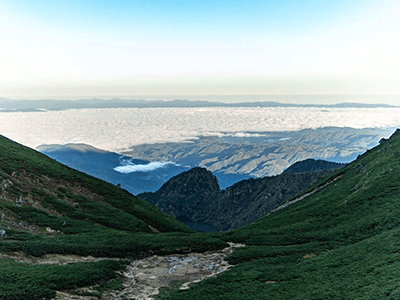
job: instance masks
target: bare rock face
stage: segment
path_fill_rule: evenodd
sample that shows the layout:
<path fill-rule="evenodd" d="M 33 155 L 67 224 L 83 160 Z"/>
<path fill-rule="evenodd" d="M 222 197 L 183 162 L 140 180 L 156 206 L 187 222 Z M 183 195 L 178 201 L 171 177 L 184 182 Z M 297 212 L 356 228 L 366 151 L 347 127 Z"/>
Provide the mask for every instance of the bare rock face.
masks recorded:
<path fill-rule="evenodd" d="M 139 197 L 153 204 L 163 211 L 183 222 L 193 229 L 200 231 L 222 231 L 240 227 L 251 223 L 285 201 L 313 185 L 319 179 L 331 173 L 335 169 L 300 173 L 285 173 L 276 176 L 253 179 L 243 180 L 224 190 L 220 190 L 217 180 L 213 174 L 204 168 L 197 167 L 174 177 L 166 183 L 157 192 L 140 194 Z"/>

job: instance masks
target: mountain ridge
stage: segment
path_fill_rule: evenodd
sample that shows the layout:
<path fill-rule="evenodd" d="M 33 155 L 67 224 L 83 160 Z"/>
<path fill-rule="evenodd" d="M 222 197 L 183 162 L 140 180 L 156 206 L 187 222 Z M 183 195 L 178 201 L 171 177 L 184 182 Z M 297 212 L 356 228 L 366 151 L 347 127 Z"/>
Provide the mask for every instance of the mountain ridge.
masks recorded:
<path fill-rule="evenodd" d="M 232 103 L 197 100 L 174 99 L 176 100 L 156 100 L 152 101 L 142 100 L 128 100 L 115 98 L 107 100 L 95 98 L 91 99 L 71 100 L 54 100 L 50 99 L 36 100 L 12 100 L 5 98 L 0 98 L 0 109 L 7 111 L 29 111 L 54 110 L 100 108 L 155 108 L 178 107 L 266 107 L 308 107 L 331 108 L 376 108 L 380 107 L 384 108 L 399 107 L 394 105 L 384 104 L 378 104 L 358 103 L 346 102 L 334 104 L 304 104 L 282 103 L 274 101 L 262 101 L 250 102 Z"/>
<path fill-rule="evenodd" d="M 133 146 L 128 150 L 124 151 L 123 154 L 137 158 L 155 161 L 173 161 L 179 164 L 184 165 L 205 167 L 215 173 L 248 175 L 252 177 L 262 177 L 280 174 L 295 162 L 310 158 L 346 163 L 353 161 L 359 155 L 368 149 L 378 144 L 382 137 L 388 137 L 393 133 L 394 129 L 367 128 L 363 129 L 331 127 L 323 127 L 325 128 L 307 129 L 297 131 L 275 132 L 251 132 L 258 137 L 238 138 L 227 133 L 221 137 L 201 137 L 186 143 L 168 143 L 148 144 Z"/>
<path fill-rule="evenodd" d="M 287 172 L 290 173 L 295 173 L 310 172 L 320 170 L 334 169 L 338 169 L 343 167 L 347 165 L 346 163 L 340 163 L 321 160 L 317 160 L 313 159 L 310 159 L 312 158 L 297 162 L 293 164 L 285 170 L 284 171 L 283 173 Z"/>
<path fill-rule="evenodd" d="M 343 165 L 327 163 L 325 167 L 330 166 L 336 168 L 293 174 L 289 172 L 274 176 L 254 179 L 242 180 L 222 191 L 219 187 L 217 179 L 208 169 L 198 167 L 174 176 L 157 191 L 153 193 L 143 193 L 138 196 L 186 224 L 193 229 L 201 231 L 223 231 L 243 226 L 251 223 L 291 197 L 314 184 L 321 178 L 328 175 Z M 315 162 L 316 169 L 324 164 Z M 305 165 L 310 166 L 310 162 L 306 160 Z"/>

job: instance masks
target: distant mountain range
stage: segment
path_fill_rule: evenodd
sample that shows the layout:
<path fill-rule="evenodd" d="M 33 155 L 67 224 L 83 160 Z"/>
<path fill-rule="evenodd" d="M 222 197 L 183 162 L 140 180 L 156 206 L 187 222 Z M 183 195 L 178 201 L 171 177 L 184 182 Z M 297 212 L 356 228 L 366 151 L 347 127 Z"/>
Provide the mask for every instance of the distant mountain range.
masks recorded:
<path fill-rule="evenodd" d="M 225 189 L 242 180 L 280 174 L 285 171 L 290 172 L 294 167 L 296 172 L 315 171 L 316 169 L 298 170 L 294 163 L 309 159 L 329 160 L 323 164 L 347 163 L 351 162 L 368 149 L 378 144 L 381 139 L 390 135 L 391 130 L 375 129 L 329 128 L 320 128 L 315 130 L 311 129 L 291 132 L 264 132 L 246 137 L 239 137 L 228 135 L 224 137 L 204 137 L 189 143 L 169 143 L 142 145 L 136 146 L 121 154 L 100 150 L 85 144 L 43 145 L 36 148 L 41 152 L 56 160 L 73 168 L 122 187 L 135 195 L 144 192 L 155 192 L 166 182 L 174 176 L 195 167 L 204 167 L 211 171 L 217 178 L 220 189 Z M 322 170 L 324 166 L 319 166 L 317 170 Z M 302 169 L 306 164 L 302 163 Z"/>
<path fill-rule="evenodd" d="M 186 224 L 193 229 L 203 231 L 212 231 L 227 230 L 249 224 L 289 198 L 309 187 L 320 178 L 329 174 L 335 169 L 345 166 L 346 164 L 310 159 L 296 163 L 287 169 L 284 174 L 275 176 L 254 179 L 234 174 L 214 174 L 204 168 L 195 168 L 188 170 L 190 166 L 183 166 L 172 163 L 155 163 L 101 150 L 85 144 L 69 144 L 65 145 L 43 145 L 37 149 L 52 158 L 75 169 L 119 186 L 147 201 Z M 219 183 L 222 183 L 222 191 Z"/>
<path fill-rule="evenodd" d="M 266 101 L 231 103 L 207 101 L 193 101 L 177 99 L 171 101 L 157 100 L 153 101 L 141 100 L 128 100 L 116 98 L 108 100 L 93 98 L 95 99 L 69 100 L 55 100 L 51 99 L 39 100 L 12 100 L 0 97 L 0 108 L 4 111 L 22 111 L 29 112 L 33 111 L 50 110 L 82 109 L 93 108 L 145 108 L 182 107 L 263 107 L 315 107 L 338 108 L 373 108 L 382 107 L 387 108 L 400 106 L 396 106 L 385 104 L 377 104 L 355 103 L 348 102 L 329 105 L 327 104 L 299 104 L 281 103 L 273 101 Z"/>
<path fill-rule="evenodd" d="M 185 171 L 189 170 L 191 166 L 185 166 L 171 162 L 165 161 L 163 162 L 138 159 L 112 152 L 101 150 L 86 144 L 67 144 L 65 145 L 41 145 L 36 149 L 48 156 L 68 166 L 85 173 L 113 184 L 118 185 L 135 195 L 144 192 L 153 192 L 157 190 L 167 181 L 173 176 Z M 241 180 L 251 178 L 251 176 L 244 174 L 227 174 L 215 172 L 221 186 L 225 188 Z"/>
<path fill-rule="evenodd" d="M 188 167 L 184 167 L 176 164 L 170 163 L 151 164 L 151 162 L 121 155 L 113 152 L 107 152 L 85 144 L 69 144 L 65 145 L 43 145 L 38 147 L 39 151 L 56 160 L 77 170 L 119 186 L 134 194 L 151 191 L 155 191 L 161 187 L 165 182 L 173 176 L 189 169 Z"/>
<path fill-rule="evenodd" d="M 205 167 L 213 173 L 247 175 L 253 177 L 260 177 L 280 174 L 290 166 L 297 162 L 310 158 L 346 163 L 351 162 L 368 149 L 377 145 L 382 138 L 390 136 L 394 129 L 368 128 L 363 129 L 331 127 L 313 129 L 306 129 L 298 131 L 272 132 L 250 132 L 241 137 L 231 133 L 227 133 L 223 136 L 204 137 L 185 143 L 173 142 L 169 143 L 147 144 L 133 146 L 122 154 L 152 161 L 172 161 L 181 165 Z"/>

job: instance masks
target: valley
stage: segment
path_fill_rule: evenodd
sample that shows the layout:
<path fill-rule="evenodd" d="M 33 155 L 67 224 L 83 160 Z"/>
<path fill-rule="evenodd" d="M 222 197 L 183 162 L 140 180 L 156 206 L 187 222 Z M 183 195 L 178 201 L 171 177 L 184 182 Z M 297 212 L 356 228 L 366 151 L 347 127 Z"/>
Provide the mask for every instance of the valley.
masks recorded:
<path fill-rule="evenodd" d="M 165 258 L 178 257 L 182 254 L 197 258 L 197 253 L 218 252 L 232 243 L 245 245 L 227 253 L 225 261 L 232 266 L 220 274 L 192 284 L 186 289 L 180 290 L 172 285 L 153 297 L 157 299 L 283 299 L 397 299 L 400 288 L 398 284 L 400 257 L 399 231 L 400 189 L 400 136 L 398 130 L 388 138 L 359 156 L 354 161 L 322 178 L 304 191 L 287 200 L 287 206 L 265 215 L 248 225 L 222 232 L 198 233 L 147 203 L 116 186 L 71 169 L 33 150 L 0 137 L 0 178 L 2 186 L 0 192 L 0 230 L 5 231 L 0 238 L 0 251 L 3 255 L 0 261 L 0 299 L 67 299 L 68 294 L 77 299 L 93 298 L 104 299 L 125 288 L 123 276 L 132 262 L 157 256 Z M 93 257 L 93 261 L 46 265 L 33 263 L 45 259 L 49 255 L 69 255 Z M 25 257 L 16 262 L 16 256 Z M 127 293 L 125 299 L 134 298 Z"/>
<path fill-rule="evenodd" d="M 120 1 L 67 1 L 0 1 L 0 244 L 0 300 L 400 300 L 400 1 Z"/>
<path fill-rule="evenodd" d="M 321 179 L 343 166 L 338 164 L 333 164 L 331 169 L 299 173 L 286 173 L 270 177 L 243 180 L 221 191 L 216 177 L 209 171 L 204 168 L 194 168 L 175 176 L 162 186 L 157 192 L 139 194 L 138 197 L 154 205 L 162 211 L 174 217 L 193 229 L 199 231 L 224 231 L 250 224 L 290 198 L 310 187 Z M 316 165 L 319 161 L 315 161 L 307 164 Z"/>

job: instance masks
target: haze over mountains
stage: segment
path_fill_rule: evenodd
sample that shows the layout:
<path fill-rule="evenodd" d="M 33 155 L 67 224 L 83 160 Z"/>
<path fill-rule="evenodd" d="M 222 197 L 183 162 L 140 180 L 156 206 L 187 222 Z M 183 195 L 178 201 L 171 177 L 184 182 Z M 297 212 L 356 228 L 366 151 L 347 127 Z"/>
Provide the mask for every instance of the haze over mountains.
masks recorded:
<path fill-rule="evenodd" d="M 291 132 L 271 132 L 253 133 L 248 136 L 236 136 L 228 135 L 220 137 L 209 137 L 182 143 L 165 143 L 142 145 L 133 147 L 128 151 L 117 153 L 101 150 L 84 144 L 42 145 L 36 149 L 57 160 L 76 169 L 115 184 L 119 184 L 125 189 L 134 194 L 156 191 L 173 176 L 195 167 L 204 167 L 211 171 L 218 179 L 219 186 L 224 189 L 241 180 L 281 174 L 286 169 L 297 162 L 307 159 L 321 159 L 337 162 L 349 163 L 368 149 L 378 144 L 379 140 L 391 134 L 392 130 L 372 129 L 332 128 L 321 128 L 315 130 L 311 129 Z"/>
<path fill-rule="evenodd" d="M 260 177 L 280 174 L 288 167 L 296 162 L 311 158 L 347 163 L 352 161 L 361 153 L 378 144 L 380 139 L 391 134 L 393 129 L 384 130 L 377 128 L 360 129 L 327 127 L 328 128 L 306 129 L 298 131 L 272 132 L 255 132 L 238 136 L 227 134 L 223 136 L 205 137 L 183 143 L 168 143 L 146 144 L 132 147 L 129 151 L 122 152 L 126 155 L 141 159 L 147 159 L 153 161 L 173 161 L 179 164 L 184 165 L 205 167 L 213 172 L 228 174 L 246 174 L 253 177 Z"/>
<path fill-rule="evenodd" d="M 173 163 L 168 163 L 152 165 L 150 161 L 141 160 L 111 152 L 104 151 L 84 144 L 68 144 L 66 145 L 45 145 L 38 147 L 38 150 L 50 157 L 70 167 L 111 183 L 115 185 L 119 185 L 134 195 L 144 192 L 155 191 L 164 183 L 173 176 L 189 169 Z"/>
<path fill-rule="evenodd" d="M 400 108 L 366 104 L 361 108 L 352 107 L 360 104 L 326 105 L 311 105 L 278 104 L 274 102 L 264 102 L 268 107 L 258 107 L 259 103 L 232 103 L 230 107 L 177 107 L 125 108 L 84 108 L 82 107 L 121 103 L 116 100 L 101 100 L 94 99 L 86 101 L 12 101 L 12 103 L 37 103 L 37 107 L 23 107 L 25 112 L 6 110 L 0 111 L 0 125 L 1 133 L 25 145 L 35 148 L 41 145 L 87 144 L 102 150 L 114 153 L 114 159 L 105 164 L 110 172 L 119 178 L 109 181 L 116 184 L 120 183 L 134 194 L 147 191 L 154 191 L 170 178 L 165 174 L 176 175 L 175 171 L 181 171 L 196 167 L 206 167 L 218 177 L 221 188 L 225 188 L 242 179 L 275 175 L 279 174 L 293 163 L 309 158 L 329 160 L 336 162 L 350 162 L 367 149 L 378 144 L 380 139 L 388 137 L 400 122 Z M 196 102 L 186 101 L 138 101 L 143 104 L 154 103 L 181 106 L 208 105 L 211 101 Z M 126 184 L 126 178 L 142 174 L 142 178 L 137 180 L 143 183 L 145 178 L 151 179 L 139 189 L 130 184 Z M 65 107 L 80 106 L 81 109 L 58 110 L 64 103 Z M 49 107 L 56 104 L 61 106 L 48 110 L 39 107 Z M 158 169 L 161 174 L 156 174 L 148 168 Z M 118 155 L 129 157 L 122 162 Z M 89 164 L 89 159 L 76 164 Z M 146 172 L 133 172 L 145 167 Z M 232 107 L 236 105 L 247 105 L 252 107 Z M 134 160 L 146 161 L 146 163 L 134 163 Z M 41 111 L 31 111 L 31 109 L 44 109 Z M 122 103 L 135 103 L 124 100 Z M 149 176 L 151 171 L 156 177 Z M 164 170 L 175 170 L 171 173 Z M 9 103 L 3 99 L 3 103 Z"/>
<path fill-rule="evenodd" d="M 100 149 L 119 153 L 132 147 L 148 144 L 183 142 L 198 140 L 204 137 L 230 137 L 241 138 L 262 137 L 271 132 L 298 131 L 303 129 L 329 127 L 347 127 L 359 129 L 373 128 L 382 130 L 386 136 L 391 133 L 386 133 L 387 129 L 393 130 L 400 122 L 400 108 L 338 108 L 304 107 L 198 107 L 184 108 L 112 108 L 74 109 L 55 111 L 25 112 L 8 112 L 0 111 L 0 132 L 16 141 L 33 148 L 43 144 L 53 144 L 84 143 Z"/>
<path fill-rule="evenodd" d="M 43 145 L 86 144 L 98 149 L 114 153 L 114 159 L 110 159 L 107 163 L 108 172 L 117 178 L 108 181 L 124 186 L 134 194 L 149 191 L 155 191 L 172 176 L 182 171 L 195 167 L 206 167 L 218 177 L 220 186 L 224 189 L 242 179 L 275 175 L 282 173 L 286 168 L 298 161 L 310 158 L 349 163 L 369 148 L 377 145 L 380 139 L 388 137 L 400 122 L 400 108 L 383 105 L 359 104 L 351 103 L 336 105 L 301 105 L 269 101 L 262 104 L 267 107 L 259 107 L 262 101 L 251 103 L 227 103 L 207 101 L 157 101 L 101 100 L 97 99 L 74 101 L 45 100 L 41 101 L 10 101 L 2 99 L 3 104 L 24 104 L 24 112 L 14 111 L 18 107 L 0 110 L 0 125 L 1 133 L 24 145 L 34 148 Z M 117 104 L 116 103 L 145 105 L 150 104 L 165 106 L 172 105 L 181 107 L 117 108 L 83 108 Z M 99 169 L 95 170 L 90 160 L 81 158 L 81 162 L 70 162 L 76 165 L 91 164 L 86 170 L 89 174 L 102 173 Z M 148 184 L 136 184 L 140 189 L 125 181 L 135 175 L 141 183 L 147 178 Z M 221 107 L 199 107 L 210 103 L 228 105 Z M 66 163 L 70 165 L 65 154 L 60 153 Z M 61 150 L 60 146 L 52 155 L 56 159 L 56 152 Z M 124 155 L 127 159 L 120 159 L 117 155 Z M 135 159 L 146 163 L 134 163 Z M 140 167 L 145 172 L 136 172 Z M 78 159 L 73 153 L 71 158 Z"/>
<path fill-rule="evenodd" d="M 177 99 L 168 101 L 162 100 L 155 100 L 151 101 L 145 100 L 137 100 L 133 99 L 129 100 L 116 98 L 108 100 L 95 98 L 91 99 L 71 100 L 54 100 L 50 99 L 40 100 L 13 100 L 0 97 L 0 110 L 7 111 L 23 111 L 27 112 L 31 111 L 50 110 L 80 109 L 95 108 L 150 108 L 183 107 L 187 108 L 192 107 L 316 107 L 339 108 L 357 108 L 398 107 L 393 105 L 383 104 L 375 104 L 348 102 L 333 104 L 306 104 L 284 103 L 273 101 L 259 101 L 232 103 L 209 101 L 204 101 L 198 100 L 192 101 Z M 269 98 L 267 95 L 265 98 Z"/>
<path fill-rule="evenodd" d="M 159 189 L 162 185 L 172 177 L 191 168 L 187 165 L 185 166 L 170 162 L 152 162 L 144 160 L 135 159 L 131 157 L 112 152 L 101 150 L 85 144 L 68 144 L 64 145 L 43 145 L 36 148 L 41 152 L 54 159 L 77 170 L 81 171 L 95 177 L 120 186 L 135 195 L 145 192 L 154 192 Z M 220 185 L 224 188 L 231 185 L 240 180 L 249 178 L 249 175 L 231 174 L 220 173 L 216 172 Z"/>

